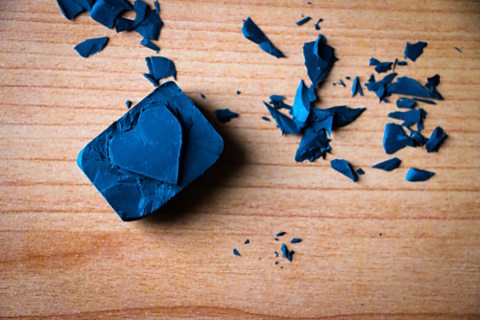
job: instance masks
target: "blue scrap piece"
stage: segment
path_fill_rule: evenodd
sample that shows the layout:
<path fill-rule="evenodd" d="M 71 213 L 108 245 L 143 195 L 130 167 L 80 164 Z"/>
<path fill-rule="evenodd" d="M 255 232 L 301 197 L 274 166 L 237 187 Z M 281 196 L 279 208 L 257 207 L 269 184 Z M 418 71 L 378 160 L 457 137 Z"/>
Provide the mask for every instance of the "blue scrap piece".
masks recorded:
<path fill-rule="evenodd" d="M 316 31 L 317 29 L 317 31 L 321 29 L 320 23 L 323 22 L 323 19 L 321 18 L 320 17 L 314 25 Z"/>
<path fill-rule="evenodd" d="M 115 23 L 118 17 L 125 11 L 133 9 L 131 5 L 128 1 L 122 0 L 97 0 L 94 4 L 90 11 L 90 17 L 101 24 L 111 29 L 115 26 Z"/>
<path fill-rule="evenodd" d="M 241 91 L 240 90 L 236 90 L 236 94 L 239 95 L 241 94 Z"/>
<path fill-rule="evenodd" d="M 277 125 L 277 127 L 281 130 L 282 134 L 292 134 L 297 135 L 301 132 L 292 118 L 290 118 L 279 111 L 275 108 L 264 102 L 264 104 L 272 117 L 275 121 Z"/>
<path fill-rule="evenodd" d="M 387 123 L 385 127 L 383 141 L 383 145 L 384 149 L 387 154 L 392 154 L 401 149 L 407 146 L 413 146 L 413 143 L 409 137 L 406 133 L 402 126 L 394 123 Z"/>
<path fill-rule="evenodd" d="M 436 88 L 440 83 L 440 76 L 437 74 L 433 76 L 428 78 L 427 77 L 427 82 L 425 85 L 429 92 L 431 97 L 435 99 L 442 100 L 444 99 L 442 95 L 436 90 Z"/>
<path fill-rule="evenodd" d="M 283 232 L 278 232 L 274 235 L 277 237 L 283 236 L 287 233 L 285 232 L 281 231 Z"/>
<path fill-rule="evenodd" d="M 223 109 L 218 109 L 214 111 L 216 117 L 219 122 L 224 123 L 228 122 L 233 118 L 235 118 L 239 116 L 238 113 L 236 113 L 232 111 L 227 108 Z"/>
<path fill-rule="evenodd" d="M 159 81 L 153 78 L 150 74 L 144 73 L 143 75 L 153 86 L 158 87 L 159 85 Z"/>
<path fill-rule="evenodd" d="M 126 18 L 120 17 L 116 20 L 115 29 L 117 33 L 125 31 L 130 31 L 134 29 L 135 25 L 134 26 L 134 21 Z"/>
<path fill-rule="evenodd" d="M 140 41 L 140 44 L 152 50 L 157 52 L 157 54 L 160 50 L 160 48 L 155 44 L 148 40 L 144 38 Z"/>
<path fill-rule="evenodd" d="M 298 21 L 296 23 L 297 26 L 301 26 L 306 23 L 310 21 L 312 18 L 309 16 L 307 16 Z"/>
<path fill-rule="evenodd" d="M 293 254 L 296 253 L 292 250 L 289 250 L 287 246 L 283 243 L 281 247 L 282 255 L 282 257 L 286 259 L 291 262 L 293 259 Z"/>
<path fill-rule="evenodd" d="M 399 66 L 406 66 L 407 65 L 407 61 L 403 61 L 405 60 L 401 61 L 398 61 L 397 64 Z"/>
<path fill-rule="evenodd" d="M 397 99 L 396 104 L 398 108 L 404 108 L 413 109 L 416 105 L 416 101 L 413 99 L 405 97 L 404 97 Z"/>
<path fill-rule="evenodd" d="M 88 39 L 78 44 L 74 47 L 74 49 L 81 57 L 86 58 L 97 53 L 101 51 L 107 46 L 109 39 L 109 37 L 100 37 L 98 38 L 94 38 Z"/>
<path fill-rule="evenodd" d="M 445 132 L 442 127 L 436 127 L 433 131 L 431 135 L 426 143 L 426 146 L 427 152 L 437 152 L 442 144 L 448 136 Z"/>
<path fill-rule="evenodd" d="M 412 182 L 420 182 L 428 180 L 433 176 L 435 175 L 435 173 L 430 171 L 414 168 L 410 168 L 407 172 L 405 177 L 407 181 Z"/>
<path fill-rule="evenodd" d="M 358 176 L 356 172 L 353 169 L 350 163 L 347 161 L 343 159 L 335 159 L 330 162 L 332 169 L 333 169 L 339 172 L 350 179 L 355 182 L 358 181 Z"/>
<path fill-rule="evenodd" d="M 164 57 L 155 56 L 153 57 L 147 57 L 145 58 L 148 70 L 149 70 L 149 75 L 152 80 L 158 84 L 160 80 L 171 76 L 176 80 L 176 69 L 173 61 L 169 59 Z"/>
<path fill-rule="evenodd" d="M 399 158 L 395 157 L 393 158 L 392 158 L 376 164 L 372 166 L 374 168 L 383 170 L 388 172 L 393 170 L 399 167 L 401 163 L 401 161 Z"/>
<path fill-rule="evenodd" d="M 358 175 L 364 175 L 365 173 L 365 172 L 362 168 L 358 168 L 356 171 Z"/>
<path fill-rule="evenodd" d="M 342 86 L 342 87 L 346 87 L 346 86 L 345 82 L 341 79 L 340 79 L 338 84 Z"/>
<path fill-rule="evenodd" d="M 292 109 L 292 113 L 293 119 L 296 124 L 297 128 L 301 129 L 304 127 L 307 120 L 310 114 L 310 102 L 307 88 L 302 79 L 297 89 Z"/>
<path fill-rule="evenodd" d="M 336 129 L 347 125 L 356 120 L 367 108 L 351 108 L 347 106 L 334 106 L 336 107 L 331 107 L 323 110 L 333 114 L 333 118 L 332 129 Z"/>
<path fill-rule="evenodd" d="M 94 0 L 57 0 L 57 2 L 63 15 L 68 19 L 71 20 L 75 19 L 78 15 L 86 11 L 90 11 L 92 7 Z"/>
<path fill-rule="evenodd" d="M 241 257 L 241 255 L 239 251 L 238 251 L 235 247 L 232 251 L 235 256 Z"/>
<path fill-rule="evenodd" d="M 454 47 L 454 48 L 457 52 L 462 53 L 462 50 L 460 48 L 456 47 Z"/>
<path fill-rule="evenodd" d="M 139 219 L 156 211 L 209 169 L 220 158 L 224 145 L 222 138 L 189 98 L 181 90 L 174 82 L 167 82 L 157 88 L 123 116 L 85 146 L 79 154 L 77 161 L 78 165 L 92 183 L 121 218 L 126 221 Z"/>
<path fill-rule="evenodd" d="M 206 99 L 206 97 L 204 93 L 200 93 L 200 95 L 202 99 Z"/>
<path fill-rule="evenodd" d="M 127 99 L 125 103 L 127 108 L 128 110 L 132 105 L 132 101 L 128 100 Z"/>
<path fill-rule="evenodd" d="M 416 61 L 419 56 L 423 53 L 424 48 L 428 45 L 426 42 L 420 41 L 419 42 L 413 43 L 414 44 L 407 42 L 406 45 L 404 53 L 404 59 L 408 58 L 414 62 Z"/>
<path fill-rule="evenodd" d="M 285 58 L 286 56 L 277 48 L 273 44 L 263 32 L 253 21 L 250 17 L 244 20 L 242 29 L 242 33 L 244 37 L 253 42 L 259 45 L 262 50 L 278 58 Z"/>
<path fill-rule="evenodd" d="M 160 18 L 158 13 L 154 10 L 148 12 L 144 19 L 137 25 L 135 27 L 134 31 L 140 34 L 144 39 L 149 40 L 158 40 L 161 30 L 163 27 L 163 22 Z"/>
<path fill-rule="evenodd" d="M 249 244 L 250 242 L 251 241 L 247 238 L 244 242 L 244 244 Z"/>
<path fill-rule="evenodd" d="M 305 66 L 306 66 L 308 75 L 312 83 L 311 90 L 314 91 L 317 86 L 322 82 L 323 82 L 337 59 L 334 54 L 334 49 L 327 44 L 327 40 L 325 36 L 319 35 L 315 41 L 309 42 L 304 43 L 303 50 L 304 54 Z"/>
<path fill-rule="evenodd" d="M 352 84 L 352 97 L 356 96 L 357 93 L 361 95 L 362 96 L 364 95 L 362 87 L 358 76 L 355 76 L 355 77 Z"/>
<path fill-rule="evenodd" d="M 265 116 L 262 116 L 261 119 L 265 121 L 270 122 L 271 120 L 271 119 Z"/>
<path fill-rule="evenodd" d="M 270 98 L 270 104 L 276 109 L 284 109 L 291 110 L 292 108 L 292 107 L 284 102 L 285 98 L 284 96 L 278 95 L 271 95 Z"/>
<path fill-rule="evenodd" d="M 384 73 L 392 69 L 393 63 L 391 62 L 380 62 L 378 59 L 371 57 L 369 63 L 370 66 L 375 66 L 375 71 L 378 73 Z"/>
<path fill-rule="evenodd" d="M 402 126 L 410 127 L 411 126 L 415 124 L 417 124 L 417 130 L 421 131 L 422 129 L 423 131 L 423 121 L 426 116 L 426 111 L 422 108 L 418 109 L 415 109 L 403 112 L 399 111 L 392 112 L 388 114 L 389 117 L 395 119 L 399 120 L 403 120 Z"/>
<path fill-rule="evenodd" d="M 391 94 L 393 93 L 413 96 L 425 98 L 433 98 L 429 91 L 417 81 L 413 79 L 406 76 L 396 78 L 396 81 L 388 86 L 388 93 Z"/>
<path fill-rule="evenodd" d="M 436 102 L 431 100 L 418 98 L 415 97 L 412 99 L 418 102 L 421 102 L 433 105 L 434 105 L 438 104 Z"/>
<path fill-rule="evenodd" d="M 290 242 L 293 244 L 299 243 L 303 241 L 302 240 L 301 238 L 292 238 Z"/>

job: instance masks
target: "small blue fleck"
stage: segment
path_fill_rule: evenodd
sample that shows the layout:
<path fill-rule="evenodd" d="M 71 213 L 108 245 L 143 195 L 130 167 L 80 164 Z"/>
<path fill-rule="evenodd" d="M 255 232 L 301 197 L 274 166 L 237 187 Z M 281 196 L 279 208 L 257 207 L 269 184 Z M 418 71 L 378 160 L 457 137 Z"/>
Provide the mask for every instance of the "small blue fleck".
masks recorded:
<path fill-rule="evenodd" d="M 300 238 L 292 238 L 290 242 L 293 244 L 302 242 L 302 239 Z"/>
<path fill-rule="evenodd" d="M 235 256 L 239 256 L 240 258 L 241 255 L 237 249 L 235 249 L 237 248 L 233 249 L 233 253 Z"/>

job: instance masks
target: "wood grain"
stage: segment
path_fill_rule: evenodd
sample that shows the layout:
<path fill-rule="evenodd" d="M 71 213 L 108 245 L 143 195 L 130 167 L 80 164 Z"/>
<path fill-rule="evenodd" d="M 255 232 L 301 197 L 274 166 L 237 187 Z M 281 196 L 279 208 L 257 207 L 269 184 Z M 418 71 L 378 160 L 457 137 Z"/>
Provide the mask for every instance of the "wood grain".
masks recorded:
<path fill-rule="evenodd" d="M 309 6 L 306 1 L 202 0 L 171 0 L 161 2 L 165 25 L 159 42 L 161 54 L 176 61 L 180 85 L 211 118 L 213 110 L 224 106 L 241 113 L 239 118 L 218 127 L 227 142 L 225 156 L 216 167 L 157 215 L 138 222 L 122 223 L 77 168 L 75 160 L 80 148 L 125 112 L 125 99 L 137 102 L 153 89 L 141 75 L 146 69 L 144 58 L 152 52 L 138 45 L 138 34 L 118 34 L 101 26 L 84 15 L 72 23 L 62 17 L 54 1 L 1 0 L 0 5 L 0 151 L 0 316 L 5 318 L 108 319 L 132 318 L 255 319 L 480 319 L 480 79 L 480 1 L 315 1 Z M 301 47 L 304 42 L 313 40 L 317 34 L 311 23 L 298 27 L 294 24 L 303 14 L 325 18 L 321 28 L 340 58 L 320 92 L 320 107 L 345 104 L 369 108 L 359 120 L 333 135 L 333 157 L 345 158 L 368 171 L 355 185 L 329 168 L 329 161 L 297 164 L 293 160 L 298 137 L 282 137 L 274 125 L 259 118 L 267 113 L 261 102 L 271 94 L 285 94 L 290 102 L 299 79 L 306 78 Z M 401 56 L 406 41 L 424 40 L 430 43 L 423 56 L 399 71 L 421 80 L 438 72 L 443 79 L 439 89 L 446 99 L 437 106 L 427 106 L 426 133 L 439 124 L 451 135 L 438 154 L 410 148 L 398 152 L 403 167 L 389 174 L 368 168 L 385 157 L 381 144 L 383 129 L 394 104 L 379 104 L 372 94 L 351 99 L 349 90 L 328 83 L 346 76 L 359 75 L 364 82 L 372 70 L 367 66 L 370 55 L 386 61 Z M 289 58 L 276 60 L 240 36 L 242 19 L 250 15 Z M 305 240 L 296 246 L 295 262 L 275 265 L 274 251 L 280 246 L 272 237 L 280 229 Z M 105 51 L 88 59 L 80 59 L 71 47 L 85 38 L 107 35 L 112 38 Z M 428 183 L 408 184 L 403 178 L 410 165 L 433 170 L 438 174 Z M 233 257 L 231 249 L 238 247 L 243 258 Z M 251 239 L 250 245 L 241 245 L 245 238 Z M 199 99 L 202 91 L 208 99 Z"/>

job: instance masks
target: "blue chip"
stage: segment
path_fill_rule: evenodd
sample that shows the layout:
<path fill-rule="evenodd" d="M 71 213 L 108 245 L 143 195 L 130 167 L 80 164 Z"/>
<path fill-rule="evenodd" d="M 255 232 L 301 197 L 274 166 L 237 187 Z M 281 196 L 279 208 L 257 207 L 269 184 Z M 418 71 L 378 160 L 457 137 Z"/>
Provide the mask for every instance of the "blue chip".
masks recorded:
<path fill-rule="evenodd" d="M 411 146 L 414 144 L 404 130 L 402 126 L 394 123 L 387 123 L 385 127 L 384 135 L 383 140 L 383 145 L 384 149 L 387 154 L 392 154 L 401 149 L 407 146 Z"/>
<path fill-rule="evenodd" d="M 304 126 L 310 114 L 310 102 L 308 94 L 307 88 L 302 80 L 301 80 L 296 92 L 296 94 L 292 110 L 292 115 L 297 127 L 301 130 Z"/>
<path fill-rule="evenodd" d="M 93 4 L 94 0 L 57 0 L 57 2 L 63 15 L 68 19 L 71 20 L 75 19 L 77 16 L 83 12 L 88 11 L 90 10 Z"/>
<path fill-rule="evenodd" d="M 290 242 L 293 244 L 299 243 L 303 241 L 302 240 L 301 238 L 292 238 Z"/>
<path fill-rule="evenodd" d="M 115 22 L 122 12 L 133 9 L 129 2 L 124 0 L 97 0 L 90 11 L 91 18 L 103 25 L 111 29 L 115 26 Z"/>
<path fill-rule="evenodd" d="M 393 157 L 395 158 L 392 158 L 376 164 L 372 166 L 373 168 L 380 169 L 386 171 L 391 171 L 399 167 L 401 163 L 401 161 L 399 158 Z"/>
<path fill-rule="evenodd" d="M 375 66 L 375 71 L 378 73 L 384 73 L 392 69 L 393 63 L 391 62 L 380 62 L 379 60 L 372 57 L 370 59 L 369 65 L 371 66 Z"/>
<path fill-rule="evenodd" d="M 232 111 L 227 108 L 223 109 L 219 109 L 215 110 L 215 115 L 218 121 L 222 123 L 224 123 L 228 122 L 233 118 L 239 117 L 238 116 L 238 114 Z"/>
<path fill-rule="evenodd" d="M 310 21 L 312 18 L 309 16 L 307 16 L 298 21 L 296 23 L 297 26 L 301 26 L 306 23 Z"/>
<path fill-rule="evenodd" d="M 362 96 L 364 95 L 362 87 L 358 76 L 355 76 L 355 77 L 352 84 L 352 97 L 356 96 L 357 93 L 361 95 Z"/>
<path fill-rule="evenodd" d="M 388 86 L 388 93 L 391 94 L 393 93 L 413 96 L 425 98 L 433 98 L 426 88 L 417 81 L 408 77 L 404 76 L 399 78 L 393 83 Z"/>
<path fill-rule="evenodd" d="M 429 44 L 425 42 L 420 41 L 413 44 L 408 42 L 407 41 L 406 46 L 404 54 L 404 58 L 408 58 L 411 60 L 415 62 L 419 56 L 423 53 L 424 48 Z"/>
<path fill-rule="evenodd" d="M 427 152 L 437 152 L 442 144 L 448 136 L 445 132 L 441 127 L 436 127 L 433 131 L 431 135 L 426 143 L 426 146 Z"/>
<path fill-rule="evenodd" d="M 169 59 L 164 57 L 155 56 L 153 57 L 147 57 L 145 58 L 150 78 L 154 80 L 157 83 L 162 79 L 169 77 L 176 79 L 176 69 L 173 61 Z"/>
<path fill-rule="evenodd" d="M 241 257 L 241 255 L 239 251 L 238 251 L 235 247 L 232 251 L 235 256 L 237 256 Z"/>
<path fill-rule="evenodd" d="M 355 182 L 359 180 L 357 174 L 353 169 L 350 163 L 347 161 L 343 159 L 335 159 L 330 162 L 332 168 L 350 179 Z"/>
<path fill-rule="evenodd" d="M 403 98 L 399 98 L 396 102 L 397 107 L 402 108 L 406 108 L 413 109 L 416 105 L 416 101 L 413 99 L 405 97 L 401 97 Z"/>
<path fill-rule="evenodd" d="M 406 176 L 406 180 L 410 182 L 420 182 L 425 181 L 431 178 L 436 173 L 429 171 L 415 168 L 411 168 L 407 171 Z"/>
<path fill-rule="evenodd" d="M 259 45 L 262 50 L 278 58 L 284 58 L 285 56 L 280 50 L 276 48 L 263 32 L 253 21 L 249 16 L 243 23 L 242 34 L 249 40 Z"/>
<path fill-rule="evenodd" d="M 292 134 L 297 135 L 301 132 L 292 118 L 290 118 L 279 111 L 275 108 L 264 102 L 264 104 L 269 112 L 276 123 L 278 128 L 281 130 L 282 134 Z"/>
<path fill-rule="evenodd" d="M 101 37 L 97 38 L 94 38 L 88 39 L 76 45 L 74 48 L 80 56 L 86 58 L 97 53 L 101 51 L 107 46 L 109 39 L 108 37 Z"/>
<path fill-rule="evenodd" d="M 334 114 L 332 127 L 335 129 L 345 126 L 349 124 L 358 118 L 367 108 L 351 108 L 347 106 L 335 106 L 337 107 L 332 107 L 325 109 L 321 109 L 330 113 Z"/>

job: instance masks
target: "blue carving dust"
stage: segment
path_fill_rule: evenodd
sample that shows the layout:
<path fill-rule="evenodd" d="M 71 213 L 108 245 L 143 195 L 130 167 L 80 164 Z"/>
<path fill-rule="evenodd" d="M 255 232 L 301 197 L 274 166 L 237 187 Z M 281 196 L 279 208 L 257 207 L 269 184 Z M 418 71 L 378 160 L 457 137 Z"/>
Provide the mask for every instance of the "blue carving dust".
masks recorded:
<path fill-rule="evenodd" d="M 263 32 L 253 21 L 250 17 L 244 20 L 242 30 L 242 34 L 249 40 L 259 45 L 262 50 L 278 58 L 285 58 L 285 55 L 277 48 L 273 44 Z"/>
<path fill-rule="evenodd" d="M 123 220 L 136 220 L 154 212 L 200 176 L 218 160 L 223 150 L 223 139 L 190 100 L 174 82 L 168 82 L 160 86 L 83 148 L 77 159 L 78 165 L 119 216 Z"/>
<path fill-rule="evenodd" d="M 107 46 L 109 39 L 109 37 L 100 37 L 98 38 L 94 38 L 88 39 L 78 44 L 74 47 L 74 50 L 82 57 L 86 58 L 92 55 L 101 51 Z"/>

